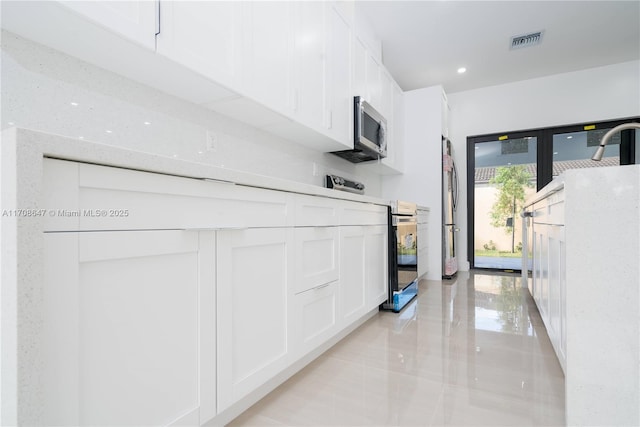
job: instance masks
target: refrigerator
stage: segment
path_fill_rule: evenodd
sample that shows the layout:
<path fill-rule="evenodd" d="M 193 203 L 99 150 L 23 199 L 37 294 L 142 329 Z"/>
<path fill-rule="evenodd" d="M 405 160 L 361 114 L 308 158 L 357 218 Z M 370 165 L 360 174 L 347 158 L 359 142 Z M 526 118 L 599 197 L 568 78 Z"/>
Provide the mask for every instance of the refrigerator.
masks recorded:
<path fill-rule="evenodd" d="M 455 239 L 458 228 L 456 222 L 456 213 L 458 201 L 458 177 L 456 165 L 453 156 L 451 141 L 443 136 L 442 140 L 443 168 L 443 182 L 442 195 L 443 199 L 442 208 L 442 220 L 443 224 L 442 241 L 442 278 L 449 279 L 453 278 L 458 270 Z"/>

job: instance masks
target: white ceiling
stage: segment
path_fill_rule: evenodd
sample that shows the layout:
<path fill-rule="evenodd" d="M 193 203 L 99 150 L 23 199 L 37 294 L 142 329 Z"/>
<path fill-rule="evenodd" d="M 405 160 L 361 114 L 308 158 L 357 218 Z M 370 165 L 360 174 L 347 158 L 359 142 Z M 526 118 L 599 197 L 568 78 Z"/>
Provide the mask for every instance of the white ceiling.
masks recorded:
<path fill-rule="evenodd" d="M 429 1 L 379 1 L 357 0 L 356 7 L 370 22 L 377 37 L 381 40 L 384 64 L 404 91 L 440 84 L 449 93 L 628 61 L 640 59 L 640 1 L 455 1 L 451 0 Z M 510 37 L 544 30 L 541 45 L 510 51 Z M 457 74 L 458 67 L 467 67 L 466 74 Z"/>

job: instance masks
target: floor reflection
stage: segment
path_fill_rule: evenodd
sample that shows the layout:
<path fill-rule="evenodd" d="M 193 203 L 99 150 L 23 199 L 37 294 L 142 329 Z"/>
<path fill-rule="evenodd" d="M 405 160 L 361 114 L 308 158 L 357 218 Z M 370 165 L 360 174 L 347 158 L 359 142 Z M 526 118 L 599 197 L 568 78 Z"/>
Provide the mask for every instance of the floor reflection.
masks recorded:
<path fill-rule="evenodd" d="M 380 313 L 235 420 L 231 425 L 351 425 L 472 426 L 476 425 L 531 426 L 564 425 L 564 378 L 537 310 L 519 276 L 462 271 L 456 279 L 445 281 L 420 281 L 419 297 L 399 314 Z"/>

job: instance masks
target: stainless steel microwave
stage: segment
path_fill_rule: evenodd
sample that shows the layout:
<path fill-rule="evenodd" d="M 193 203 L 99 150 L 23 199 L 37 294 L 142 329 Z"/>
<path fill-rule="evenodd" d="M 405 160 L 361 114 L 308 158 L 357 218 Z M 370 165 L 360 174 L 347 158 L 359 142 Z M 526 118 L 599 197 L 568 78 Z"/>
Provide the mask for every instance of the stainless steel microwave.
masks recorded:
<path fill-rule="evenodd" d="M 351 150 L 344 150 L 332 153 L 354 163 L 376 160 L 387 157 L 387 140 L 386 129 L 387 123 L 384 117 L 367 102 L 362 98 L 357 95 L 354 99 L 354 148 Z"/>

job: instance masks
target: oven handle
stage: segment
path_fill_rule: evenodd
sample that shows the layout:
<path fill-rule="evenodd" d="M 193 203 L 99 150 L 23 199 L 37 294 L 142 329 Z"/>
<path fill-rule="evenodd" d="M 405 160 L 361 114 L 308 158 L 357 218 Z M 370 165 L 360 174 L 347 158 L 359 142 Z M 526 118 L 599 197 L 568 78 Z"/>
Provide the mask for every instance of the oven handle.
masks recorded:
<path fill-rule="evenodd" d="M 394 226 L 402 224 L 403 225 L 416 225 L 417 227 L 417 218 L 415 217 L 403 217 L 395 216 L 396 215 L 392 216 L 392 225 Z"/>

